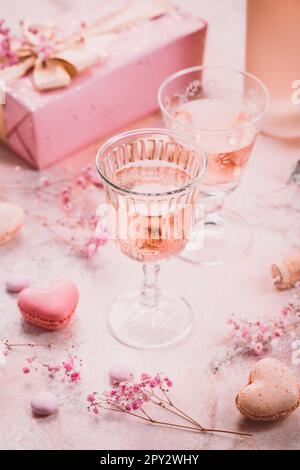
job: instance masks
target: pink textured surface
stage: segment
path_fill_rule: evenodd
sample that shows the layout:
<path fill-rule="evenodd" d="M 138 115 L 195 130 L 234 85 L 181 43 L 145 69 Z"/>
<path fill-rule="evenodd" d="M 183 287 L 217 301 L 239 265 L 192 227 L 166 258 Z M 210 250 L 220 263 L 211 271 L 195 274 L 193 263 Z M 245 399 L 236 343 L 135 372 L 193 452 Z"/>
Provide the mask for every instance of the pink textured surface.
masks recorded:
<path fill-rule="evenodd" d="M 25 76 L 13 84 L 7 95 L 5 111 L 8 139 L 10 147 L 36 168 L 44 168 L 77 150 L 135 120 L 157 109 L 156 91 L 164 79 L 173 72 L 202 62 L 206 28 L 204 21 L 191 15 L 177 12 L 171 12 L 153 21 L 136 25 L 130 31 L 121 32 L 111 46 L 109 55 L 105 63 L 95 66 L 76 77 L 67 89 L 39 92 L 35 89 L 30 75 Z"/>
<path fill-rule="evenodd" d="M 5 366 L 0 366 L 0 447 L 7 449 L 245 449 L 253 448 L 270 449 L 299 449 L 300 424 L 299 410 L 286 420 L 272 425 L 245 424 L 235 407 L 234 400 L 236 392 L 246 383 L 248 372 L 254 363 L 238 360 L 223 373 L 214 376 L 209 370 L 208 365 L 221 352 L 219 344 L 226 331 L 226 320 L 232 312 L 253 320 L 259 315 L 276 314 L 290 294 L 274 291 L 270 278 L 270 264 L 290 251 L 291 247 L 284 234 L 263 228 L 255 202 L 257 195 L 280 188 L 288 177 L 291 165 L 299 156 L 299 144 L 276 141 L 260 135 L 240 188 L 227 201 L 227 207 L 238 209 L 251 223 L 253 231 L 253 242 L 247 254 L 233 263 L 218 268 L 203 268 L 185 263 L 177 259 L 165 264 L 162 270 L 162 286 L 184 294 L 194 308 L 195 320 L 192 334 L 185 342 L 173 348 L 160 351 L 137 351 L 124 347 L 113 339 L 107 329 L 106 314 L 111 303 L 118 293 L 141 284 L 141 274 L 139 265 L 125 258 L 112 243 L 108 245 L 91 264 L 67 255 L 64 248 L 54 243 L 52 238 L 28 223 L 20 237 L 10 244 L 1 248 L 0 282 L 1 294 L 0 330 L 3 335 L 11 340 L 26 341 L 53 341 L 53 334 L 36 332 L 22 327 L 15 298 L 4 291 L 5 274 L 14 264 L 22 263 L 25 271 L 33 275 L 40 285 L 47 286 L 59 276 L 71 277 L 80 287 L 80 305 L 68 332 L 80 337 L 85 377 L 74 391 L 50 386 L 59 396 L 61 405 L 59 414 L 42 420 L 33 419 L 30 408 L 30 401 L 34 393 L 45 389 L 45 381 L 39 376 L 24 376 L 20 371 L 21 364 L 17 356 L 8 360 Z M 151 427 L 117 415 L 102 415 L 98 418 L 90 417 L 85 410 L 85 397 L 88 392 L 107 388 L 109 382 L 108 371 L 119 360 L 133 365 L 136 372 L 164 370 L 175 381 L 174 396 L 178 403 L 207 426 L 247 429 L 255 433 L 255 441 L 246 441 L 236 438 L 221 436 L 207 436 Z M 243 67 L 245 0 L 179 0 L 180 4 L 209 21 L 206 63 Z M 14 18 L 17 4 L 20 17 L 25 17 L 29 2 L 34 13 L 42 16 L 46 3 L 49 14 L 63 12 L 72 6 L 80 4 L 79 0 L 56 0 L 19 2 L 12 0 L 2 6 L 2 16 Z M 16 178 L 14 166 L 20 163 L 9 150 L 1 148 L 1 180 Z M 69 159 L 55 169 L 62 172 L 84 162 L 94 162 L 97 144 Z M 158 114 L 133 124 L 137 127 L 163 124 Z M 28 182 L 37 180 L 39 175 L 27 169 Z M 55 333 L 56 340 L 63 340 L 65 332 Z M 295 374 L 300 379 L 300 368 L 294 367 Z M 51 207 L 46 206 L 45 211 L 51 212 Z M 26 203 L 32 202 L 28 194 Z M 2 197 L 10 197 L 7 191 Z"/>

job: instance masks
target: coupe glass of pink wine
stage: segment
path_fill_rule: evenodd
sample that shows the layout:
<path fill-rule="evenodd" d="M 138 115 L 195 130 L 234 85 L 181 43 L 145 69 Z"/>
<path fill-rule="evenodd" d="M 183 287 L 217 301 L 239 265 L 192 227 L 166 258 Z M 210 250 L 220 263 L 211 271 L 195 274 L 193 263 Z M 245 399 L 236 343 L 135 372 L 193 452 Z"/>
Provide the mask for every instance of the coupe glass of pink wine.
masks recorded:
<path fill-rule="evenodd" d="M 196 218 L 196 206 L 198 202 L 199 183 L 204 174 L 207 164 L 205 151 L 188 137 L 175 132 L 162 129 L 142 129 L 121 134 L 106 142 L 98 152 L 96 162 L 99 173 L 103 181 L 106 200 L 109 212 L 109 231 L 123 254 L 142 264 L 144 278 L 141 289 L 126 292 L 120 295 L 110 310 L 108 321 L 112 334 L 121 342 L 132 347 L 141 348 L 157 348 L 175 343 L 183 339 L 191 330 L 193 314 L 188 302 L 176 294 L 160 290 L 158 278 L 161 262 L 179 254 L 185 247 L 191 235 Z"/>
<path fill-rule="evenodd" d="M 194 251 L 185 250 L 181 257 L 186 260 L 205 265 L 218 265 L 236 258 L 246 250 L 251 240 L 251 232 L 246 222 L 240 214 L 223 208 L 225 197 L 231 194 L 239 185 L 245 170 L 257 136 L 269 105 L 269 94 L 265 85 L 253 75 L 244 72 L 222 67 L 198 66 L 183 70 L 171 76 L 161 85 L 158 95 L 159 104 L 167 128 L 183 133 L 200 144 L 207 151 L 208 167 L 201 185 L 201 193 L 205 194 L 205 233 L 203 250 Z"/>

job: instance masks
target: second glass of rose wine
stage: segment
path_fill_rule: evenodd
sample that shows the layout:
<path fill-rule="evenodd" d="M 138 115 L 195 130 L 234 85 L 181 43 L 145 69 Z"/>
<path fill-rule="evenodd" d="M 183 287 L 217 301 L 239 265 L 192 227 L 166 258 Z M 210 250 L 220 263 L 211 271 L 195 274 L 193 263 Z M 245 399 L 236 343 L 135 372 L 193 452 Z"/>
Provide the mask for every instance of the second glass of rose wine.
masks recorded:
<path fill-rule="evenodd" d="M 244 72 L 222 67 L 196 66 L 179 72 L 171 76 L 161 85 L 158 95 L 158 100 L 167 128 L 183 133 L 200 144 L 207 151 L 208 167 L 201 188 L 202 193 L 206 195 L 206 215 L 204 248 L 197 253 L 193 251 L 185 251 L 181 258 L 197 263 L 209 265 L 217 265 L 233 259 L 242 254 L 250 243 L 250 231 L 247 224 L 241 216 L 235 212 L 223 209 L 224 198 L 237 188 L 244 173 L 258 133 L 269 104 L 269 94 L 265 85 L 258 79 L 252 75 Z"/>
<path fill-rule="evenodd" d="M 205 172 L 207 161 L 205 151 L 195 142 L 191 142 L 189 138 L 176 132 L 160 129 L 142 129 L 121 134 L 111 139 L 100 148 L 97 157 L 97 167 L 104 184 L 106 198 L 110 237 L 114 238 L 121 252 L 133 260 L 141 262 L 143 266 L 144 281 L 141 289 L 122 294 L 113 305 L 109 315 L 109 324 L 112 334 L 123 343 L 136 348 L 155 348 L 172 344 L 184 338 L 191 331 L 192 321 L 192 311 L 187 301 L 175 294 L 168 292 L 161 292 L 158 280 L 161 261 L 177 255 L 184 249 L 192 234 L 196 217 L 196 206 L 198 202 L 199 183 Z"/>

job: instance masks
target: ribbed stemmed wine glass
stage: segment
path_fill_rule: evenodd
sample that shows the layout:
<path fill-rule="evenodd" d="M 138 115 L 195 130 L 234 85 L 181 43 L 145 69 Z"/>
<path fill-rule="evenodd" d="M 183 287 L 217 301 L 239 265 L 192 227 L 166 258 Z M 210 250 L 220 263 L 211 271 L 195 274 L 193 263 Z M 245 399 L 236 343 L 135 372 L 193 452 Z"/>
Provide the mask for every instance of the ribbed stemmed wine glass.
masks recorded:
<path fill-rule="evenodd" d="M 225 67 L 197 66 L 179 72 L 171 76 L 162 84 L 158 93 L 158 100 L 167 128 L 183 133 L 198 142 L 207 151 L 208 167 L 201 188 L 206 197 L 206 216 L 204 248 L 200 251 L 185 251 L 182 257 L 192 262 L 209 265 L 216 265 L 234 259 L 244 252 L 250 241 L 250 231 L 246 222 L 241 215 L 231 210 L 223 209 L 224 199 L 238 187 L 245 170 L 269 103 L 269 94 L 265 85 L 253 75 Z"/>
<path fill-rule="evenodd" d="M 162 129 L 142 129 L 121 134 L 106 142 L 99 150 L 97 156 L 97 167 L 104 184 L 104 189 L 109 212 L 109 232 L 114 237 L 119 248 L 128 257 L 143 264 L 144 281 L 141 289 L 127 292 L 119 296 L 113 305 L 108 318 L 110 328 L 113 335 L 123 343 L 136 348 L 153 348 L 172 344 L 184 338 L 191 329 L 192 321 L 192 311 L 188 303 L 178 295 L 168 292 L 161 292 L 158 280 L 161 261 L 177 255 L 184 249 L 193 229 L 195 218 L 199 182 L 204 174 L 207 160 L 204 150 L 196 143 L 178 133 Z"/>

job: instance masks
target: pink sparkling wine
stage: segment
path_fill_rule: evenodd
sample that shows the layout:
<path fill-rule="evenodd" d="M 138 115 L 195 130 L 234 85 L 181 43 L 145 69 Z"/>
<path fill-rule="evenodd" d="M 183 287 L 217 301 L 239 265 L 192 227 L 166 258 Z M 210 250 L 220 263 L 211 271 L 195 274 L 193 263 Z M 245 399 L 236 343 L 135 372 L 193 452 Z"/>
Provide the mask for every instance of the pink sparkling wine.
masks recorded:
<path fill-rule="evenodd" d="M 175 256 L 183 250 L 187 242 L 193 223 L 195 211 L 196 192 L 193 190 L 179 196 L 175 194 L 169 197 L 165 196 L 152 196 L 155 194 L 171 192 L 186 185 L 190 182 L 190 175 L 176 164 L 163 161 L 151 161 L 147 160 L 132 163 L 127 165 L 114 174 L 114 183 L 121 187 L 142 194 L 133 196 L 119 195 L 117 200 L 109 200 L 108 194 L 108 201 L 114 205 L 117 212 L 119 222 L 116 231 L 116 238 L 117 244 L 123 253 L 130 258 L 144 262 L 157 261 Z"/>
<path fill-rule="evenodd" d="M 172 114 L 178 121 L 178 126 L 173 125 L 174 130 L 181 130 L 179 122 L 185 123 L 187 131 L 194 138 L 196 138 L 200 145 L 206 150 L 208 161 L 208 167 L 203 180 L 203 184 L 208 186 L 208 190 L 213 187 L 218 191 L 231 191 L 238 185 L 246 167 L 255 139 L 256 134 L 252 126 L 247 125 L 251 119 L 251 115 L 233 104 L 227 101 L 216 99 L 197 99 L 180 105 L 177 109 L 173 109 Z"/>

